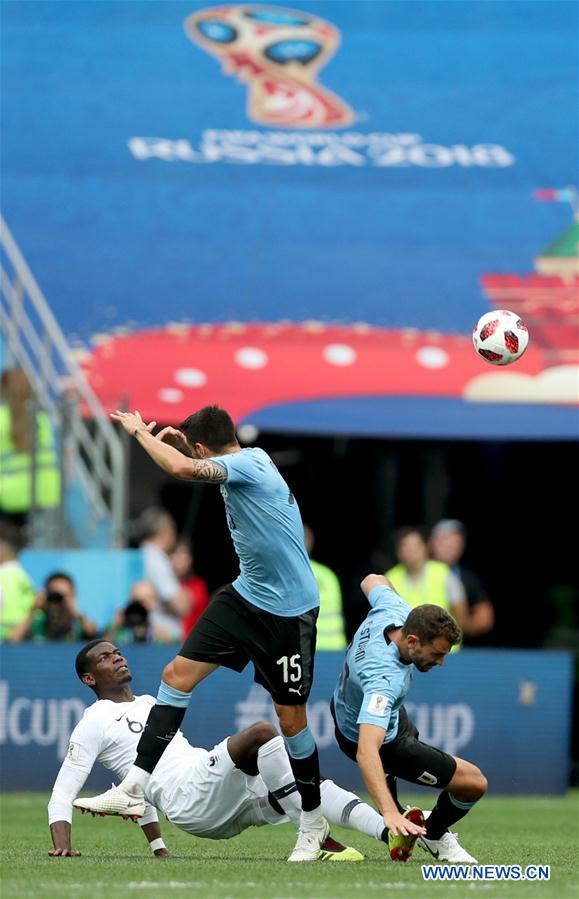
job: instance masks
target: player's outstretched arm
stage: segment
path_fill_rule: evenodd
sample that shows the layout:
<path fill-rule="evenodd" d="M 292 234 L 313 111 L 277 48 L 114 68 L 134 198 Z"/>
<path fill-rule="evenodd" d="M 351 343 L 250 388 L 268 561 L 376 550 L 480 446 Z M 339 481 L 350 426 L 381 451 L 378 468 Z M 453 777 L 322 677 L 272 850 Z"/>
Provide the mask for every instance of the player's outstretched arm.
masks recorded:
<path fill-rule="evenodd" d="M 82 789 L 92 769 L 95 760 L 100 750 L 100 728 L 94 718 L 89 721 L 84 717 L 76 726 L 71 735 L 67 755 L 63 762 L 56 778 L 48 805 L 48 820 L 54 849 L 49 851 L 48 855 L 57 857 L 78 856 L 82 854 L 72 848 L 71 841 L 73 802 Z"/>
<path fill-rule="evenodd" d="M 413 823 L 401 815 L 387 785 L 379 752 L 385 737 L 386 730 L 373 724 L 361 724 L 359 730 L 357 761 L 366 786 L 383 818 L 385 825 L 393 835 L 421 835 L 425 833 L 425 829 Z"/>
<path fill-rule="evenodd" d="M 383 575 L 372 574 L 368 574 L 361 582 L 360 586 L 367 599 L 371 591 L 377 586 L 384 586 L 388 587 L 396 592 L 394 587 L 388 578 Z"/>
<path fill-rule="evenodd" d="M 71 824 L 67 821 L 62 820 L 54 822 L 50 825 L 50 830 L 54 848 L 48 852 L 48 855 L 54 857 L 76 857 L 81 856 L 81 852 L 73 849 L 71 845 Z"/>
<path fill-rule="evenodd" d="M 140 826 L 147 839 L 150 847 L 155 857 L 159 858 L 164 857 L 170 857 L 171 853 L 166 848 L 162 838 L 160 826 L 158 822 L 151 822 Z"/>
<path fill-rule="evenodd" d="M 111 418 L 120 423 L 125 430 L 138 441 L 143 448 L 158 466 L 170 474 L 181 479 L 202 481 L 208 483 L 223 483 L 227 478 L 226 468 L 210 460 L 200 460 L 191 458 L 183 453 L 188 449 L 185 439 L 179 430 L 169 427 L 164 429 L 156 436 L 151 433 L 157 422 L 145 424 L 139 412 L 134 413 L 118 411 L 111 414 Z"/>

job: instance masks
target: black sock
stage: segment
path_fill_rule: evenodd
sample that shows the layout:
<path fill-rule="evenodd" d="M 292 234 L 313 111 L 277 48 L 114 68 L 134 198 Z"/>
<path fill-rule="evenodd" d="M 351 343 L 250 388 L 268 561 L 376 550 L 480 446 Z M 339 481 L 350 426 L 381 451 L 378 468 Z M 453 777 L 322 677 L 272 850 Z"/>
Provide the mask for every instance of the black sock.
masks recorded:
<path fill-rule="evenodd" d="M 186 708 L 156 704 L 151 710 L 137 748 L 137 757 L 134 764 L 147 772 L 152 773 L 162 755 L 174 736 L 183 720 Z"/>
<path fill-rule="evenodd" d="M 311 811 L 319 807 L 321 803 L 320 788 L 320 773 L 318 752 L 316 748 L 311 755 L 304 758 L 294 758 L 289 754 L 289 759 L 295 778 L 297 787 L 301 798 L 303 811 Z"/>
<path fill-rule="evenodd" d="M 405 810 L 398 800 L 397 781 L 396 777 L 392 775 L 387 775 L 386 778 L 387 785 L 397 807 L 399 812 L 403 814 Z"/>
<path fill-rule="evenodd" d="M 386 780 L 389 790 L 396 805 L 399 812 L 403 814 L 405 810 L 398 800 L 397 779 L 394 775 L 387 775 Z M 381 840 L 388 845 L 389 829 L 385 826 L 380 837 Z"/>
<path fill-rule="evenodd" d="M 461 802 L 459 807 L 455 802 L 459 802 L 459 800 L 453 801 L 447 791 L 442 791 L 439 796 L 436 804 L 430 815 L 426 821 L 426 838 L 432 840 L 439 840 L 449 827 L 465 816 L 475 803 L 467 803 Z"/>

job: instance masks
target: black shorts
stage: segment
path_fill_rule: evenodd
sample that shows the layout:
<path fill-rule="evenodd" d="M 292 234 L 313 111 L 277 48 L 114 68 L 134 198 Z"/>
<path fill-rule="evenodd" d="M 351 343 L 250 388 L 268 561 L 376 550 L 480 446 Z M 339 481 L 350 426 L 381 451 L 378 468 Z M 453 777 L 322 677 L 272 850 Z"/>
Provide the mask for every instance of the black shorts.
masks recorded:
<path fill-rule="evenodd" d="M 200 617 L 181 648 L 179 655 L 192 660 L 218 664 L 239 672 L 252 660 L 255 671 L 255 681 L 267 689 L 275 703 L 283 705 L 301 705 L 306 703 L 312 686 L 316 637 L 317 608 L 295 617 L 277 616 L 261 609 L 243 599 L 233 586 L 229 585 L 220 590 Z"/>
<path fill-rule="evenodd" d="M 383 745 L 380 750 L 380 755 L 384 772 L 412 783 L 441 788 L 446 787 L 454 775 L 457 765 L 455 759 L 445 752 L 420 741 L 418 730 L 408 717 L 405 707 L 401 706 L 399 710 L 399 727 L 397 737 L 391 742 Z M 356 761 L 358 744 L 350 740 L 340 731 L 336 722 L 334 704 L 332 699 L 331 710 L 335 725 L 335 734 L 338 745 L 349 758 Z"/>

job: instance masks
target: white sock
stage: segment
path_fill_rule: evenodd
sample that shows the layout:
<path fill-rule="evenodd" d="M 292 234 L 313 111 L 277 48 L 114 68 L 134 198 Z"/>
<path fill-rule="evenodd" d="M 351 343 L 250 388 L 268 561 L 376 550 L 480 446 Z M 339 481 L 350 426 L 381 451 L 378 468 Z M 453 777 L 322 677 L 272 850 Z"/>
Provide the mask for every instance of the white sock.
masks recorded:
<path fill-rule="evenodd" d="M 260 774 L 269 791 L 292 821 L 298 826 L 301 813 L 301 800 L 282 736 L 276 736 L 258 749 L 257 766 Z"/>
<path fill-rule="evenodd" d="M 300 827 L 303 829 L 319 829 L 324 823 L 322 809 L 320 805 L 317 808 L 309 811 L 301 811 Z"/>
<path fill-rule="evenodd" d="M 144 793 L 151 777 L 150 773 L 134 765 L 132 765 L 125 777 L 119 785 L 130 792 L 132 787 L 139 785 Z"/>
<path fill-rule="evenodd" d="M 380 814 L 370 806 L 363 802 L 353 793 L 345 790 L 330 780 L 324 780 L 321 784 L 321 807 L 323 815 L 332 823 L 341 826 L 352 828 L 373 838 L 380 840 L 385 827 L 384 821 Z"/>

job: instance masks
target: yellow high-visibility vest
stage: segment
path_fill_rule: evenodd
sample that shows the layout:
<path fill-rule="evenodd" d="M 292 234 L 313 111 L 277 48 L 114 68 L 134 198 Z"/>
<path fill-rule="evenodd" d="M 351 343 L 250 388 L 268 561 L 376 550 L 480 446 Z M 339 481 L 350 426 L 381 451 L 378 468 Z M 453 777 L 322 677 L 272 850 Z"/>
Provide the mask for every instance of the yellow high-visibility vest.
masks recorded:
<path fill-rule="evenodd" d="M 13 560 L 0 565 L 0 639 L 5 639 L 16 625 L 21 623 L 29 614 L 35 600 L 35 589 L 28 575 L 17 560 Z"/>
<path fill-rule="evenodd" d="M 429 560 L 426 564 L 422 575 L 417 582 L 411 579 L 404 565 L 398 564 L 385 573 L 396 590 L 408 605 L 413 608 L 426 603 L 440 606 L 451 613 L 452 607 L 447 590 L 447 581 L 450 569 L 444 562 Z"/>
<path fill-rule="evenodd" d="M 316 645 L 318 650 L 344 650 L 347 645 L 344 622 L 341 590 L 338 578 L 330 568 L 310 559 L 310 564 L 317 582 L 320 596 L 320 609 L 317 621 L 317 641 Z"/>
<path fill-rule="evenodd" d="M 31 454 L 19 451 L 14 447 L 11 436 L 11 414 L 8 405 L 0 405 L 0 510 L 12 513 L 26 512 L 30 508 L 32 501 L 32 468 L 33 460 Z M 48 415 L 40 410 L 36 415 L 37 427 L 35 489 L 35 503 L 38 508 L 53 508 L 59 505 L 61 489 L 60 471 L 54 445 L 53 431 Z"/>

